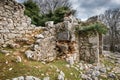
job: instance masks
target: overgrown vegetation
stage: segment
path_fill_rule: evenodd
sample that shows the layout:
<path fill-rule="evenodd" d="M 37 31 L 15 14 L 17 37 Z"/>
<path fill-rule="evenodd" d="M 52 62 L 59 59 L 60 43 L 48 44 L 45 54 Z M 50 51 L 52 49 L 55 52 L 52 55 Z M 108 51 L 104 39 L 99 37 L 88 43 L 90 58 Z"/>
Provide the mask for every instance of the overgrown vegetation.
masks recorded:
<path fill-rule="evenodd" d="M 80 34 L 92 35 L 90 36 L 95 35 L 98 33 L 99 34 L 106 34 L 107 30 L 107 27 L 103 24 L 99 22 L 94 22 L 96 23 L 93 23 L 85 25 L 83 24 L 77 27 L 76 28 L 76 32 Z"/>
<path fill-rule="evenodd" d="M 40 14 L 40 10 L 37 4 L 31 0 L 27 0 L 29 1 L 24 2 L 25 8 L 26 8 L 24 14 L 25 12 L 25 15 L 29 16 L 31 18 L 32 22 L 32 24 L 35 24 L 37 26 L 45 26 L 45 22 L 48 21 L 54 21 L 55 24 L 59 22 L 62 22 L 64 18 L 64 15 L 69 12 L 71 12 L 71 9 L 68 7 L 67 6 L 59 7 L 55 10 L 53 11 L 50 10 L 49 13 L 45 14 Z M 76 11 L 72 11 L 74 15 L 75 12 Z"/>

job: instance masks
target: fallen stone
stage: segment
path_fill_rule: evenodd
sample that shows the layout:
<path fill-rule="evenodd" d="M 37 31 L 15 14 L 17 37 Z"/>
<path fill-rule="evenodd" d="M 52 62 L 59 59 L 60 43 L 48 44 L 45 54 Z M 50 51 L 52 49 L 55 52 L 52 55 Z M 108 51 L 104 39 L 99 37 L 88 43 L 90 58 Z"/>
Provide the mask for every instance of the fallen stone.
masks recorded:
<path fill-rule="evenodd" d="M 22 60 L 20 56 L 17 56 L 16 58 L 16 62 L 22 62 Z"/>
<path fill-rule="evenodd" d="M 0 50 L 1 53 L 6 54 L 10 53 L 10 51 L 4 50 Z"/>
<path fill-rule="evenodd" d="M 82 73 L 81 78 L 86 80 L 88 77 L 87 75 L 83 74 Z"/>
<path fill-rule="evenodd" d="M 14 68 L 9 68 L 9 72 L 10 71 Z"/>
<path fill-rule="evenodd" d="M 58 80 L 64 80 L 65 75 L 61 70 L 60 73 L 58 76 Z"/>
<path fill-rule="evenodd" d="M 71 57 L 69 57 L 65 60 L 71 65 L 75 64 L 74 63 L 74 61 L 73 57 L 69 56 Z"/>
<path fill-rule="evenodd" d="M 116 78 L 116 75 L 114 73 L 110 72 L 109 74 L 108 72 L 108 77 L 111 78 Z"/>
<path fill-rule="evenodd" d="M 99 71 L 103 73 L 106 73 L 106 68 L 100 68 Z"/>
<path fill-rule="evenodd" d="M 104 74 L 99 75 L 104 78 L 107 78 L 107 76 L 108 75 Z"/>
<path fill-rule="evenodd" d="M 93 71 L 92 74 L 92 76 L 97 77 L 101 74 L 100 73 L 99 71 Z"/>
<path fill-rule="evenodd" d="M 12 80 L 18 80 L 18 78 L 12 78 Z"/>
<path fill-rule="evenodd" d="M 64 75 L 63 77 L 60 73 L 58 76 L 58 80 L 64 80 Z"/>
<path fill-rule="evenodd" d="M 28 59 L 32 58 L 34 53 L 35 52 L 29 50 L 25 52 L 26 55 Z"/>
<path fill-rule="evenodd" d="M 43 80 L 50 80 L 50 77 L 44 77 Z"/>
<path fill-rule="evenodd" d="M 34 77 L 32 78 L 35 80 L 41 80 L 41 79 Z"/>
<path fill-rule="evenodd" d="M 18 80 L 24 80 L 24 78 L 25 77 L 22 76 L 18 77 Z"/>
<path fill-rule="evenodd" d="M 27 76 L 26 75 L 25 80 L 34 80 L 33 77 L 34 76 Z"/>

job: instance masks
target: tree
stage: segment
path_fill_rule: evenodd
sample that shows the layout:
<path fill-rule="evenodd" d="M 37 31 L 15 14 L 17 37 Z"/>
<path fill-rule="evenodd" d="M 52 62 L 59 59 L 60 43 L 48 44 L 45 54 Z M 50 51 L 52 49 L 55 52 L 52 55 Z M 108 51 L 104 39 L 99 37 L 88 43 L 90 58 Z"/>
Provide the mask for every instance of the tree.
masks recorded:
<path fill-rule="evenodd" d="M 41 9 L 41 13 L 44 14 L 49 13 L 50 10 L 52 13 L 57 9 L 61 7 L 67 7 L 71 8 L 71 4 L 70 4 L 69 0 L 34 0 L 38 5 Z"/>
<path fill-rule="evenodd" d="M 109 28 L 109 34 L 108 32 L 109 36 L 109 39 L 107 39 L 111 41 L 109 41 L 110 43 L 109 42 L 110 46 L 110 50 L 114 52 L 115 52 L 116 45 L 120 44 L 120 32 L 119 27 L 120 29 L 120 22 L 119 24 L 120 20 L 120 9 L 116 8 L 118 9 L 109 10 L 105 11 L 105 13 L 100 15 L 98 19 L 105 23 Z"/>
<path fill-rule="evenodd" d="M 38 23 L 40 16 L 41 16 L 39 12 L 40 12 L 40 10 L 36 3 L 31 0 L 27 0 L 29 1 L 24 2 L 25 8 L 26 8 L 24 12 L 24 14 L 30 17 L 32 21 L 32 24 L 34 24 L 38 26 L 39 26 L 39 21 Z"/>
<path fill-rule="evenodd" d="M 25 8 L 26 6 L 25 13 L 25 14 L 29 16 L 32 20 L 32 23 L 38 26 L 45 26 L 45 22 L 50 21 L 54 21 L 55 24 L 59 22 L 62 22 L 64 18 L 64 15 L 68 13 L 75 14 L 75 10 L 73 10 L 70 8 L 68 0 L 28 0 L 24 2 Z M 43 11 L 43 14 L 40 14 L 41 11 Z M 41 9 L 44 8 L 45 10 L 45 11 Z M 36 2 L 39 2 L 39 5 L 37 5 L 38 3 Z M 37 6 L 41 6 L 40 8 Z"/>
<path fill-rule="evenodd" d="M 56 24 L 63 21 L 64 19 L 64 15 L 68 13 L 68 12 L 72 12 L 71 11 L 68 7 L 59 7 L 61 8 L 57 8 L 54 12 L 50 11 L 48 12 L 50 13 L 44 14 L 43 14 L 41 18 L 40 23 L 42 26 L 45 26 L 45 22 L 48 21 L 54 21 L 55 25 Z"/>

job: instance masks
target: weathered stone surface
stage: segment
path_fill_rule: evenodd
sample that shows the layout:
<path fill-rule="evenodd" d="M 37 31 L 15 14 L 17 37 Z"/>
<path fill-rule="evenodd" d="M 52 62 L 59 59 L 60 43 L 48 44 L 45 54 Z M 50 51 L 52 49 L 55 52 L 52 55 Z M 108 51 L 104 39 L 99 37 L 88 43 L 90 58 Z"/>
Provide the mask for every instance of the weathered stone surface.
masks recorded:
<path fill-rule="evenodd" d="M 4 50 L 0 50 L 1 53 L 6 54 L 10 53 L 10 51 Z"/>
<path fill-rule="evenodd" d="M 29 17 L 25 16 L 24 15 L 24 10 L 25 10 L 23 5 L 16 2 L 14 1 L 16 0 L 5 0 L 1 2 L 3 4 L 0 4 L 0 14 L 1 12 L 0 17 L 0 34 L 4 34 L 3 38 L 4 37 L 5 38 L 0 39 L 0 44 L 4 44 L 3 43 L 9 40 L 14 40 L 19 37 L 20 38 L 24 37 L 26 33 L 29 33 L 24 30 L 24 29 L 28 30 L 30 35 L 31 34 L 33 33 L 31 32 L 35 30 L 32 26 L 31 28 L 32 24 L 31 26 L 31 19 Z M 31 31 L 29 31 L 30 29 Z M 0 45 L 1 46 L 3 45 Z"/>
<path fill-rule="evenodd" d="M 116 76 L 114 73 L 110 72 L 109 74 L 108 72 L 108 77 L 110 78 L 114 78 L 115 80 Z"/>
<path fill-rule="evenodd" d="M 45 23 L 45 26 L 50 27 L 54 27 L 54 21 L 49 21 Z"/>
<path fill-rule="evenodd" d="M 22 62 L 22 58 L 19 56 L 16 57 L 16 62 Z"/>
<path fill-rule="evenodd" d="M 37 34 L 39 35 L 35 35 L 35 38 L 39 39 L 43 39 L 45 37 L 41 34 Z"/>
<path fill-rule="evenodd" d="M 22 76 L 18 77 L 18 80 L 24 80 L 24 78 L 25 77 Z"/>
<path fill-rule="evenodd" d="M 33 76 L 25 76 L 27 77 L 19 76 L 21 77 L 12 78 L 12 80 L 42 80 L 38 78 Z"/>
<path fill-rule="evenodd" d="M 50 77 L 44 77 L 43 80 L 50 80 Z"/>
<path fill-rule="evenodd" d="M 64 80 L 65 75 L 61 70 L 60 73 L 58 76 L 58 80 Z"/>
<path fill-rule="evenodd" d="M 61 41 L 61 40 L 65 41 L 63 40 L 67 41 L 66 40 L 70 41 L 70 35 L 69 31 L 62 31 L 64 32 L 59 32 L 57 36 L 57 39 Z"/>
<path fill-rule="evenodd" d="M 76 60 L 82 59 L 86 61 L 93 62 L 99 57 L 94 53 L 97 53 L 96 47 L 92 47 L 94 46 L 92 45 L 96 46 L 98 42 L 93 40 L 81 35 L 77 36 L 75 34 L 75 29 L 76 25 L 80 25 L 78 23 L 78 21 L 74 16 L 70 15 L 64 18 L 64 21 L 60 23 L 54 25 L 54 23 L 53 21 L 49 21 L 45 23 L 46 27 L 41 28 L 41 27 L 39 28 L 34 25 L 31 24 L 31 19 L 28 17 L 24 15 L 24 13 L 25 7 L 21 4 L 18 3 L 13 0 L 5 0 L 1 2 L 0 9 L 0 47 L 7 47 L 8 44 L 14 48 L 15 48 L 18 46 L 14 43 L 21 44 L 21 39 L 23 38 L 27 38 L 28 40 L 23 41 L 22 43 L 32 44 L 32 45 L 25 53 L 27 57 L 27 58 L 39 61 L 52 61 L 58 57 L 64 58 L 68 58 L 69 53 L 70 54 L 72 58 L 72 59 L 69 60 L 69 62 L 72 66 Z M 80 39 L 77 38 L 80 37 Z M 8 4 L 5 3 L 7 2 Z M 18 40 L 19 38 L 20 40 Z"/>
<path fill-rule="evenodd" d="M 100 68 L 99 71 L 103 73 L 106 73 L 106 68 Z"/>
<path fill-rule="evenodd" d="M 28 59 L 33 57 L 34 53 L 35 52 L 29 50 L 25 52 L 26 55 Z"/>
<path fill-rule="evenodd" d="M 66 61 L 71 65 L 75 64 L 74 63 L 74 58 L 71 56 L 67 58 Z"/>
<path fill-rule="evenodd" d="M 26 75 L 25 80 L 34 80 L 33 77 L 34 76 L 27 76 Z"/>

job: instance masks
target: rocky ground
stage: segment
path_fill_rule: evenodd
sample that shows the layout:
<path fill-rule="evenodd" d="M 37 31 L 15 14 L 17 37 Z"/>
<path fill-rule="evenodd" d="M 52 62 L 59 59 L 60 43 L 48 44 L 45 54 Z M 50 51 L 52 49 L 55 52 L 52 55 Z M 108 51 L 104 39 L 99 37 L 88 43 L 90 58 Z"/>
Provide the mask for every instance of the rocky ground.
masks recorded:
<path fill-rule="evenodd" d="M 80 61 L 79 63 L 75 63 L 73 66 L 71 63 L 68 63 L 64 60 L 56 60 L 52 62 L 48 63 L 42 62 L 38 62 L 26 59 L 26 58 L 23 53 L 27 48 L 27 46 L 24 46 L 24 48 L 16 49 L 18 50 L 7 49 L 3 51 L 0 52 L 0 80 L 119 80 L 120 78 L 120 53 L 113 53 L 106 51 L 104 52 L 105 54 L 101 56 L 99 64 L 90 64 L 83 62 L 85 61 Z"/>

